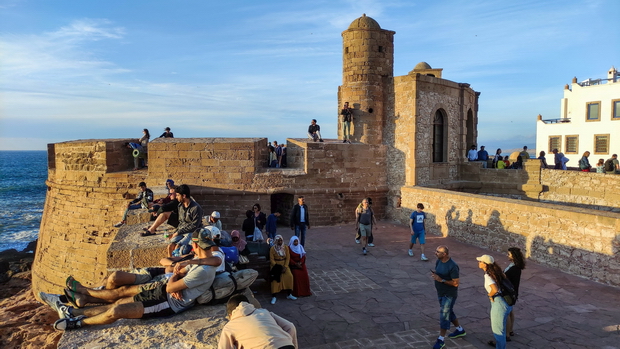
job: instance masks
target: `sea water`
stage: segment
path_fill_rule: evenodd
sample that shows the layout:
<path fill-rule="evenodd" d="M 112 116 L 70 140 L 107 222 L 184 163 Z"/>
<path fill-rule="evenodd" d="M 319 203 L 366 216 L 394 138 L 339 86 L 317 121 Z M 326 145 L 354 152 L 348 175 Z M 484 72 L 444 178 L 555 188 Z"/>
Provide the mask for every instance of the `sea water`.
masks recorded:
<path fill-rule="evenodd" d="M 0 151 L 0 251 L 11 249 L 23 250 L 29 242 L 36 240 L 38 236 L 46 194 L 47 164 L 47 151 Z"/>

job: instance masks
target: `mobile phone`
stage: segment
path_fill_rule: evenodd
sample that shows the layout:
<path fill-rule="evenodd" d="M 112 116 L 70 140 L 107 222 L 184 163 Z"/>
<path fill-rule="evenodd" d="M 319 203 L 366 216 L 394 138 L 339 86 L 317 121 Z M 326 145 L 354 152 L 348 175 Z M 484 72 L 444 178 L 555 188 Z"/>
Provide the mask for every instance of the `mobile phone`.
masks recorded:
<path fill-rule="evenodd" d="M 429 269 L 431 272 L 431 273 L 435 274 L 437 272 L 433 271 L 435 270 Z"/>

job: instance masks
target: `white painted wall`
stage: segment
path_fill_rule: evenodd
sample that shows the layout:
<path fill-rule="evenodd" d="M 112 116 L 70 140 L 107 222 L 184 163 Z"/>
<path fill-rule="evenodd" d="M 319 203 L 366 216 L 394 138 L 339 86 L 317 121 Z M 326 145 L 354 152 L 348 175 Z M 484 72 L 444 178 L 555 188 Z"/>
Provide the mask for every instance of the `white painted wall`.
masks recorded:
<path fill-rule="evenodd" d="M 586 150 L 592 152 L 589 158 L 590 164 L 594 167 L 599 158 L 608 159 L 613 154 L 620 154 L 620 119 L 612 120 L 612 100 L 620 99 L 620 81 L 603 83 L 603 84 L 588 86 L 581 86 L 577 83 L 571 83 L 571 89 L 564 89 L 564 97 L 560 102 L 560 116 L 547 117 L 543 116 L 542 120 L 566 117 L 571 122 L 547 124 L 540 120 L 537 121 L 537 131 L 536 148 L 537 152 L 544 150 L 547 154 L 546 158 L 549 165 L 553 167 L 554 161 L 553 155 L 549 146 L 549 136 L 561 136 L 561 150 L 570 160 L 567 165 L 571 167 L 577 167 L 579 160 Z M 610 134 L 609 154 L 594 154 L 594 138 L 595 134 Z M 600 101 L 600 121 L 586 121 L 586 103 Z M 579 135 L 577 154 L 566 154 L 566 135 Z"/>

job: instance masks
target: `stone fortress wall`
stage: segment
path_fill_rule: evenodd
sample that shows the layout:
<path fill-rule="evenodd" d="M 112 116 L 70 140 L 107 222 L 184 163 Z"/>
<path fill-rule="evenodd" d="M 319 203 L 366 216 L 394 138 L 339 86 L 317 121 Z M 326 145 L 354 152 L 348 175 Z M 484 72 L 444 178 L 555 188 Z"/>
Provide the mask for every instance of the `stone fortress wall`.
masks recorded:
<path fill-rule="evenodd" d="M 384 30 L 371 18 L 362 15 L 343 34 L 343 84 L 339 89 L 339 107 L 348 99 L 355 108 L 353 144 L 343 144 L 339 141 L 311 142 L 305 139 L 287 139 L 289 168 L 267 168 L 267 140 L 263 138 L 220 138 L 156 139 L 149 144 L 149 170 L 132 171 L 132 158 L 124 139 L 76 141 L 52 144 L 48 148 L 48 189 L 33 271 L 33 291 L 57 292 L 63 287 L 66 276 L 71 275 L 91 285 L 101 280 L 109 269 L 147 266 L 131 256 L 133 250 L 112 249 L 128 237 L 126 226 L 119 231 L 111 226 L 120 219 L 122 208 L 137 191 L 137 184 L 143 180 L 150 186 L 162 186 L 169 177 L 179 184 L 189 184 L 194 198 L 202 205 L 206 214 L 214 210 L 220 211 L 224 225 L 228 231 L 240 227 L 246 210 L 258 202 L 267 214 L 273 206 L 282 210 L 284 222 L 298 195 L 304 195 L 310 208 L 312 226 L 331 225 L 352 222 L 354 208 L 364 197 L 372 197 L 377 218 L 395 220 L 407 224 L 409 215 L 418 202 L 424 202 L 430 217 L 429 232 L 447 235 L 497 251 L 511 245 L 522 247 L 532 260 L 619 287 L 620 201 L 612 192 L 620 185 L 620 176 L 566 171 L 541 170 L 538 161 L 526 161 L 524 170 L 482 169 L 482 163 L 465 161 L 466 151 L 477 139 L 478 93 L 465 84 L 444 80 L 440 70 L 421 62 L 407 76 L 393 77 L 393 32 Z M 140 253 L 156 260 L 164 254 L 163 245 Z"/>

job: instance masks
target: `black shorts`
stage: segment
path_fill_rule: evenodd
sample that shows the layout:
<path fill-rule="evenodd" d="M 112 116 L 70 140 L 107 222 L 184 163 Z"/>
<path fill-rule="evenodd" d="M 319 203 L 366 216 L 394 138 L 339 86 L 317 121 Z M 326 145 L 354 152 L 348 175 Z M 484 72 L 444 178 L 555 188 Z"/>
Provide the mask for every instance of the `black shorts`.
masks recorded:
<path fill-rule="evenodd" d="M 166 288 L 167 280 L 163 281 L 153 282 L 141 285 L 140 290 L 141 292 L 133 297 L 134 302 L 142 302 L 144 310 L 142 317 L 143 319 L 148 318 L 169 316 L 176 313 L 171 308 L 168 302 Z"/>

